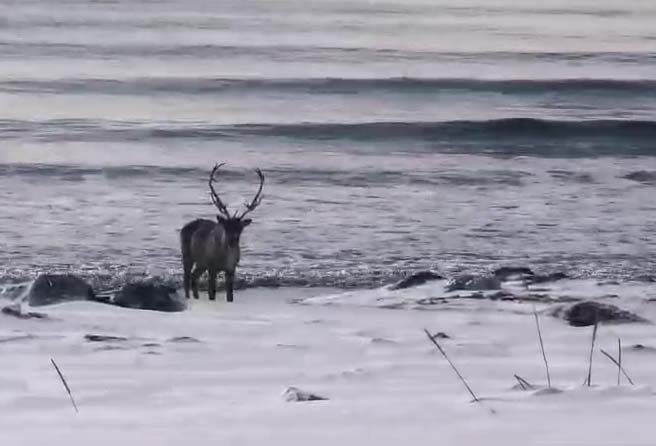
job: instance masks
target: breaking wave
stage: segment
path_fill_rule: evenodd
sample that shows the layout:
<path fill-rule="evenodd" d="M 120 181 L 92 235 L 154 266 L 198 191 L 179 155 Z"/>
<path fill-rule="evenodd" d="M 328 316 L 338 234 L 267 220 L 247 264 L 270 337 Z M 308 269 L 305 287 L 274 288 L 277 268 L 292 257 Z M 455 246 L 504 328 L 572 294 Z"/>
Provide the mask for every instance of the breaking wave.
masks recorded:
<path fill-rule="evenodd" d="M 324 123 L 305 122 L 284 124 L 252 123 L 226 125 L 203 122 L 166 122 L 162 123 L 77 119 L 57 119 L 42 121 L 0 120 L 0 139 L 32 138 L 41 141 L 143 141 L 165 139 L 230 140 L 245 139 L 276 139 L 316 142 L 371 142 L 398 145 L 403 151 L 454 152 L 509 155 L 563 156 L 567 157 L 613 155 L 656 155 L 656 122 L 645 120 L 548 120 L 528 118 L 510 118 L 478 121 L 464 120 L 436 122 L 392 122 Z"/>
<path fill-rule="evenodd" d="M 283 78 L 279 79 L 219 78 L 143 78 L 121 79 L 95 79 L 91 78 L 42 80 L 8 80 L 0 83 L 0 91 L 13 93 L 82 94 L 88 93 L 137 95 L 168 94 L 211 94 L 276 91 L 281 92 L 328 94 L 376 93 L 385 92 L 396 93 L 453 92 L 487 92 L 507 94 L 543 94 L 555 92 L 573 94 L 592 94 L 601 92 L 606 95 L 611 94 L 656 96 L 656 81 L 645 79 L 630 80 L 614 79 L 498 79 L 431 78 L 395 77 L 397 78 Z"/>
<path fill-rule="evenodd" d="M 410 172 L 387 169 L 373 169 L 361 171 L 303 168 L 270 168 L 266 170 L 268 181 L 283 185 L 321 184 L 340 187 L 364 187 L 374 185 L 387 185 L 392 184 L 478 186 L 485 185 L 506 186 L 522 186 L 525 178 L 532 177 L 530 173 L 518 170 L 493 169 L 475 172 L 452 170 L 445 172 Z M 99 167 L 72 165 L 36 164 L 0 164 L 0 177 L 17 177 L 50 178 L 58 180 L 79 182 L 97 176 L 110 180 L 120 181 L 131 178 L 163 178 L 174 180 L 182 178 L 205 178 L 208 173 L 207 168 L 154 166 L 111 166 Z M 244 181 L 249 182 L 253 179 L 245 174 L 242 170 L 223 169 L 222 176 L 233 181 Z"/>

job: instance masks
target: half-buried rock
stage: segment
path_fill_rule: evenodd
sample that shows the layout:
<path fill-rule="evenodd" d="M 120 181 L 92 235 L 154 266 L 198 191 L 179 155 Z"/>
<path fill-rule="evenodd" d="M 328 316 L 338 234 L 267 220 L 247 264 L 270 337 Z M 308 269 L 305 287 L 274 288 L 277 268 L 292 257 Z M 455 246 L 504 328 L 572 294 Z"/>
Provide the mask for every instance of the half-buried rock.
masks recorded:
<path fill-rule="evenodd" d="M 504 266 L 496 269 L 493 274 L 497 278 L 502 281 L 506 281 L 512 278 L 522 278 L 531 277 L 535 275 L 535 274 L 530 268 L 521 266 Z"/>
<path fill-rule="evenodd" d="M 182 311 L 186 308 L 186 304 L 182 300 L 173 286 L 163 284 L 147 282 L 126 283 L 110 302 L 118 306 L 129 308 L 160 311 L 167 312 L 175 312 Z"/>
<path fill-rule="evenodd" d="M 300 402 L 313 401 L 326 400 L 329 399 L 309 392 L 304 391 L 295 387 L 288 387 L 283 394 L 284 399 L 289 402 Z"/>
<path fill-rule="evenodd" d="M 421 271 L 412 274 L 395 284 L 390 287 L 391 290 L 395 290 L 404 289 L 412 287 L 421 285 L 429 281 L 439 280 L 444 278 L 442 276 L 434 272 L 430 271 Z"/>
<path fill-rule="evenodd" d="M 650 322 L 649 321 L 629 311 L 623 310 L 616 306 L 592 301 L 583 301 L 567 307 L 561 306 L 551 311 L 551 315 L 563 319 L 573 326 L 581 327 L 594 325 L 595 322 L 608 323 Z"/>
<path fill-rule="evenodd" d="M 30 306 L 40 306 L 54 304 L 62 302 L 84 300 L 95 300 L 95 294 L 92 287 L 81 278 L 71 274 L 43 274 L 38 276 L 31 286 L 28 293 L 28 302 Z"/>
<path fill-rule="evenodd" d="M 0 311 L 1 314 L 15 317 L 21 319 L 48 319 L 48 316 L 46 314 L 37 312 L 24 312 L 20 303 L 16 303 L 14 304 L 8 305 L 2 308 Z"/>

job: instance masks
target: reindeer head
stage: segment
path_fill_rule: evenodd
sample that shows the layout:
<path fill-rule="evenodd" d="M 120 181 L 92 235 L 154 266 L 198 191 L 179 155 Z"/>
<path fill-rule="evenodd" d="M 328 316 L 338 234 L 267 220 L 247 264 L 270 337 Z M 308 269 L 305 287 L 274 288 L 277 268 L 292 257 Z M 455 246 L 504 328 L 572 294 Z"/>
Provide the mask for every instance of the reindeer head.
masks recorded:
<path fill-rule="evenodd" d="M 255 169 L 260 181 L 259 188 L 253 199 L 249 202 L 245 203 L 245 210 L 239 215 L 237 210 L 231 216 L 226 206 L 222 201 L 214 188 L 214 184 L 218 170 L 225 164 L 223 163 L 215 165 L 210 175 L 209 181 L 209 185 L 212 201 L 219 211 L 217 215 L 217 221 L 223 228 L 225 232 L 227 242 L 229 246 L 238 246 L 241 233 L 245 227 L 253 221 L 249 218 L 243 218 L 249 213 L 255 209 L 260 203 L 262 199 L 261 195 L 264 183 L 264 176 L 260 169 Z"/>

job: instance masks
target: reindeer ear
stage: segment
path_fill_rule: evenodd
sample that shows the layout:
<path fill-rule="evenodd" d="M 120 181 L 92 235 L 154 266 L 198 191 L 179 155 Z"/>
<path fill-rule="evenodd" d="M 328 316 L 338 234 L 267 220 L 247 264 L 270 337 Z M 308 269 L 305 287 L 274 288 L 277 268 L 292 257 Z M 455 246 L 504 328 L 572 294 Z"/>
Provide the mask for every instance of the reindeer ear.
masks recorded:
<path fill-rule="evenodd" d="M 245 219 L 243 220 L 242 221 L 242 227 L 245 227 L 251 224 L 252 223 L 252 219 Z"/>
<path fill-rule="evenodd" d="M 215 216 L 217 217 L 217 220 L 221 225 L 225 225 L 224 224 L 226 220 L 223 216 L 219 215 Z"/>

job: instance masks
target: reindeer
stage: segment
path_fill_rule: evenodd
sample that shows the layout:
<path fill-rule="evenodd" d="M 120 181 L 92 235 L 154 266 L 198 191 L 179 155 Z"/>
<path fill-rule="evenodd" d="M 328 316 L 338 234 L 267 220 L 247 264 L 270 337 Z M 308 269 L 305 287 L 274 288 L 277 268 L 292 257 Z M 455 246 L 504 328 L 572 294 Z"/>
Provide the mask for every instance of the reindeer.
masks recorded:
<path fill-rule="evenodd" d="M 194 298 L 198 300 L 198 280 L 204 272 L 208 271 L 208 294 L 210 300 L 215 300 L 216 290 L 216 279 L 218 272 L 223 271 L 225 275 L 225 285 L 227 301 L 232 303 L 235 271 L 240 259 L 240 236 L 244 228 L 253 222 L 250 218 L 244 219 L 246 215 L 255 209 L 261 202 L 261 194 L 264 183 L 264 176 L 260 169 L 255 169 L 260 181 L 259 189 L 250 203 L 245 203 L 245 209 L 240 216 L 237 211 L 231 216 L 214 188 L 217 172 L 225 163 L 215 165 L 210 175 L 208 184 L 212 201 L 219 211 L 216 222 L 205 219 L 197 219 L 190 222 L 183 227 L 180 234 L 184 280 L 185 297 L 189 298 L 189 290 L 192 289 Z"/>

